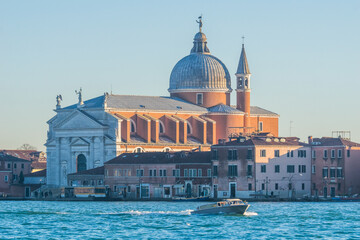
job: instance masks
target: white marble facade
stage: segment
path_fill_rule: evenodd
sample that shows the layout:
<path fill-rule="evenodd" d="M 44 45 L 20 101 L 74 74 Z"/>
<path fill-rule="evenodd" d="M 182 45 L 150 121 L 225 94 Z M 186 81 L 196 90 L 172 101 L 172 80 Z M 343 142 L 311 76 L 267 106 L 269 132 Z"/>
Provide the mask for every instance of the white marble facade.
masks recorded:
<path fill-rule="evenodd" d="M 78 162 L 78 157 L 82 154 L 86 159 L 85 164 L 81 166 L 86 169 L 89 169 L 101 166 L 107 161 L 117 156 L 119 151 L 121 138 L 119 138 L 120 120 L 107 113 L 102 108 L 94 109 L 87 109 L 76 108 L 72 109 L 67 109 L 57 110 L 57 115 L 48 121 L 49 126 L 48 137 L 46 144 L 47 150 L 47 184 L 55 187 L 67 185 L 67 174 L 77 172 L 79 167 Z"/>

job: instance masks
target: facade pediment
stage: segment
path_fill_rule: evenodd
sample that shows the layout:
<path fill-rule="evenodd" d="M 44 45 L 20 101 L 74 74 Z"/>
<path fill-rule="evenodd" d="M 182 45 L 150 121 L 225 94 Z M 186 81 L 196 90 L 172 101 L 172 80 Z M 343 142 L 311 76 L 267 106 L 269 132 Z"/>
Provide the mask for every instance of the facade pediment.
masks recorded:
<path fill-rule="evenodd" d="M 56 131 L 57 130 L 66 130 L 77 129 L 75 130 L 84 129 L 94 129 L 105 128 L 107 127 L 89 115 L 83 112 L 84 111 L 75 110 L 75 111 L 62 121 L 55 126 Z"/>
<path fill-rule="evenodd" d="M 81 138 L 77 138 L 73 139 L 73 140 L 70 145 L 73 146 L 88 146 L 91 144 L 83 138 L 79 137 Z"/>

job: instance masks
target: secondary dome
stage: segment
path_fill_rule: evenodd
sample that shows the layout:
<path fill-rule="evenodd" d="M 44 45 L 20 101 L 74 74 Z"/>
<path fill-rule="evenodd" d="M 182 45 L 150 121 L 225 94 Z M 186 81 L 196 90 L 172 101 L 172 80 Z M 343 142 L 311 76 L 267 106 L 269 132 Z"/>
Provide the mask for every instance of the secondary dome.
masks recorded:
<path fill-rule="evenodd" d="M 182 59 L 176 64 L 171 73 L 169 92 L 175 92 L 194 89 L 198 90 L 223 91 L 231 91 L 231 80 L 230 75 L 225 65 L 217 58 L 211 55 L 207 46 L 206 35 L 200 31 L 194 36 L 194 44 L 190 54 Z"/>

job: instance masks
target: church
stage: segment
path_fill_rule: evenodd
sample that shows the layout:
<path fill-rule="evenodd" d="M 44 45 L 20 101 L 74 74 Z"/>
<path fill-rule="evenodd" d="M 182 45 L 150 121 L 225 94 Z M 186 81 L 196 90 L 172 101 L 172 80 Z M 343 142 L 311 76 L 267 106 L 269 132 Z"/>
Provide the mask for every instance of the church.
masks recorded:
<path fill-rule="evenodd" d="M 79 100 L 76 104 L 61 108 L 61 95 L 57 96 L 56 115 L 47 122 L 49 126 L 47 140 L 45 145 L 47 149 L 47 184 L 54 187 L 67 185 L 67 174 L 73 173 L 102 166 L 106 161 L 110 160 L 123 153 L 132 152 L 142 152 L 210 150 L 210 146 L 223 139 L 255 133 L 270 133 L 274 136 L 278 136 L 278 125 L 279 115 L 259 107 L 250 105 L 251 81 L 251 75 L 243 43 L 237 70 L 235 74 L 236 80 L 236 106 L 230 106 L 230 96 L 232 91 L 230 74 L 224 63 L 210 53 L 207 43 L 206 35 L 202 32 L 202 23 L 199 17 L 199 32 L 195 34 L 192 48 L 189 55 L 181 59 L 174 67 L 171 73 L 168 91 L 171 96 L 145 96 L 104 94 L 83 102 L 81 89 L 77 92 Z"/>

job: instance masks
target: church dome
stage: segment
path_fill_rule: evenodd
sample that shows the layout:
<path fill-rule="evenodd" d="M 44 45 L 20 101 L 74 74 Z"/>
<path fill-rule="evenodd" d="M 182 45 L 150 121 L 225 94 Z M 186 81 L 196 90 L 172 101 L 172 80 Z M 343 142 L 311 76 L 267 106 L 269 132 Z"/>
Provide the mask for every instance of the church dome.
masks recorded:
<path fill-rule="evenodd" d="M 189 55 L 183 58 L 176 64 L 171 73 L 169 92 L 176 92 L 196 90 L 197 91 L 222 91 L 226 92 L 231 91 L 231 80 L 230 75 L 225 65 L 217 58 L 211 55 L 207 45 L 207 39 L 205 34 L 200 31 L 194 37 L 194 45 Z"/>

